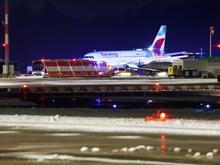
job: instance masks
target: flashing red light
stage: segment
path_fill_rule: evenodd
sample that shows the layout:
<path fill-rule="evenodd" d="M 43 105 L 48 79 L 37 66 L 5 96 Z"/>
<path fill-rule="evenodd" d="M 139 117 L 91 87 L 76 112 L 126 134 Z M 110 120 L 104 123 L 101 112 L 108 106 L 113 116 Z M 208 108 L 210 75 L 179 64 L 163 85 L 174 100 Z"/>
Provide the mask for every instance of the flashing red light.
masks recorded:
<path fill-rule="evenodd" d="M 160 115 L 160 117 L 159 117 L 161 121 L 165 121 L 167 118 L 168 117 L 166 113 L 162 112 Z"/>
<path fill-rule="evenodd" d="M 144 118 L 145 122 L 156 121 L 166 121 L 168 118 L 168 114 L 164 112 L 157 111 L 157 113 L 152 116 L 147 116 L 149 117 Z"/>
<path fill-rule="evenodd" d="M 220 105 L 220 101 L 215 102 Z"/>
<path fill-rule="evenodd" d="M 158 86 L 156 87 L 160 86 L 160 83 L 156 82 L 158 83 L 155 83 L 155 86 Z"/>
<path fill-rule="evenodd" d="M 7 45 L 4 43 L 1 45 L 4 47 Z"/>
<path fill-rule="evenodd" d="M 219 45 L 218 43 L 217 48 L 220 48 L 220 44 Z"/>
<path fill-rule="evenodd" d="M 23 95 L 24 96 L 22 96 L 24 100 L 27 100 L 27 95 L 30 91 L 27 84 L 23 84 L 21 87 L 21 91 Z"/>
<path fill-rule="evenodd" d="M 26 88 L 28 87 L 27 84 L 25 84 L 21 87 Z"/>
<path fill-rule="evenodd" d="M 45 97 L 43 96 L 41 96 L 40 99 L 41 101 L 45 101 Z"/>
<path fill-rule="evenodd" d="M 21 88 L 21 91 L 25 94 L 29 92 L 28 85 L 27 84 L 23 84 Z"/>
<path fill-rule="evenodd" d="M 149 116 L 151 117 L 147 117 L 143 120 L 145 120 L 145 122 L 155 121 L 156 120 L 155 117 Z"/>
<path fill-rule="evenodd" d="M 41 59 L 41 62 L 44 63 L 45 61 L 45 59 Z"/>

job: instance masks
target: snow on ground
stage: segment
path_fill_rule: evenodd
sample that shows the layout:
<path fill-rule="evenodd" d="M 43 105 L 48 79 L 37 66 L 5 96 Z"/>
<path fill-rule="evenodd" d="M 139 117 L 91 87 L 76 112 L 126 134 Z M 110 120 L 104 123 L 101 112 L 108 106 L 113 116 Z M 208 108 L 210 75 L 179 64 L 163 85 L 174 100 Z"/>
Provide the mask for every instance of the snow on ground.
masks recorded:
<path fill-rule="evenodd" d="M 141 139 L 144 137 L 140 136 L 110 136 L 107 138 L 112 139 Z"/>
<path fill-rule="evenodd" d="M 194 165 L 196 164 L 178 163 L 167 162 L 157 161 L 150 161 L 138 160 L 120 159 L 105 158 L 93 157 L 83 157 L 68 155 L 61 155 L 57 154 L 51 155 L 33 154 L 26 154 L 28 153 L 22 154 L 13 153 L 10 153 L 6 154 L 0 154 L 0 158 L 1 156 L 3 157 L 7 156 L 14 157 L 31 160 L 35 160 L 38 162 L 50 161 L 54 160 L 61 161 L 79 161 L 83 163 L 84 161 L 87 162 L 94 162 L 105 163 L 124 164 L 144 164 L 161 165 Z"/>
<path fill-rule="evenodd" d="M 114 118 L 82 117 L 66 117 L 62 116 L 56 117 L 59 115 L 53 116 L 39 116 L 17 115 L 0 115 L 0 126 L 8 126 L 18 128 L 30 129 L 51 130 L 63 131 L 86 132 L 102 132 L 133 133 L 167 134 L 186 135 L 216 136 L 220 136 L 220 120 L 197 120 L 175 119 L 163 122 L 161 121 L 144 122 L 144 118 Z"/>
<path fill-rule="evenodd" d="M 80 136 L 82 134 L 76 133 L 55 133 L 51 134 L 46 134 L 44 135 L 57 136 L 66 136 L 64 137 L 69 136 Z"/>
<path fill-rule="evenodd" d="M 21 133 L 19 131 L 0 131 L 0 134 L 10 134 Z"/>

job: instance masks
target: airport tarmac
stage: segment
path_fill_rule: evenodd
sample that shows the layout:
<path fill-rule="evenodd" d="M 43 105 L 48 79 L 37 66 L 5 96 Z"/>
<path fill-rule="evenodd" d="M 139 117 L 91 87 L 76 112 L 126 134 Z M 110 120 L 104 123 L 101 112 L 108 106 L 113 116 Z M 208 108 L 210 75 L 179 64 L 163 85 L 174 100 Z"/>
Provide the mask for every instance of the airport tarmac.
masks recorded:
<path fill-rule="evenodd" d="M 152 109 L 145 107 L 136 109 L 111 108 L 104 109 L 100 107 L 92 108 L 48 108 L 44 108 L 33 105 L 28 108 L 8 107 L 0 109 L 0 162 L 7 165 L 16 164 L 22 164 L 26 165 L 39 164 L 86 164 L 90 165 L 97 164 L 160 164 L 164 165 L 173 163 L 182 165 L 193 164 L 220 164 L 220 159 L 218 151 L 220 147 L 219 136 L 220 136 L 219 121 L 219 109 L 206 108 L 196 109 L 185 109 L 184 107 L 179 109 L 166 109 L 162 108 Z M 11 80 L 1 81 L 1 87 L 9 86 L 14 87 L 21 87 L 24 83 L 30 86 L 61 86 L 65 85 L 69 86 L 80 85 L 84 86 L 91 85 L 100 85 L 104 83 L 109 85 L 146 84 L 155 84 L 158 80 L 132 80 L 127 79 L 111 80 L 84 80 L 32 80 L 28 81 L 20 80 L 13 82 Z M 164 111 L 169 113 L 169 119 L 165 122 L 159 121 L 145 122 L 143 118 L 153 115 L 158 111 Z M 202 82 L 198 80 L 188 79 L 184 83 L 188 84 L 195 83 L 217 83 L 216 79 L 207 79 Z M 165 83 L 172 84 L 174 80 L 165 80 L 159 83 Z M 152 103 L 148 94 L 145 101 L 147 104 Z M 54 103 L 58 98 L 50 97 L 50 104 Z M 182 84 L 184 80 L 178 79 L 175 83 Z M 137 101 L 131 104 L 138 104 Z M 114 100 L 109 102 L 114 104 Z M 4 104 L 5 98 L 2 98 Z M 174 95 L 170 95 L 175 99 Z M 124 103 L 128 103 L 127 99 Z M 199 101 L 197 97 L 193 96 Z"/>
<path fill-rule="evenodd" d="M 67 131 L 44 130 L 44 131 L 37 130 L 19 129 L 19 127 L 0 127 L 0 146 L 1 150 L 0 155 L 0 163 L 6 165 L 32 165 L 37 164 L 41 165 L 50 164 L 55 164 L 59 165 L 64 164 L 74 164 L 95 165 L 104 164 L 108 165 L 113 164 L 127 164 L 170 165 L 174 164 L 177 165 L 200 164 L 220 164 L 220 157 L 219 152 L 220 144 L 219 137 L 187 136 L 182 136 L 161 134 L 123 133 L 99 133 Z"/>
<path fill-rule="evenodd" d="M 176 165 L 201 164 L 220 164 L 220 159 L 219 152 L 220 146 L 219 113 L 218 109 L 212 112 L 197 112 L 192 109 L 113 109 L 67 108 L 39 108 L 33 107 L 31 108 L 1 108 L 0 113 L 0 163 L 8 165 L 30 165 L 37 164 L 41 165 L 50 164 L 83 164 L 87 165 L 102 164 L 133 164 L 172 165 L 172 163 Z M 144 118 L 153 114 L 159 110 L 169 113 L 169 120 L 164 122 L 160 121 L 145 122 Z"/>
<path fill-rule="evenodd" d="M 88 85 L 118 85 L 116 84 L 123 85 L 150 85 L 154 84 L 158 82 L 162 84 L 201 84 L 208 83 L 212 84 L 214 83 L 218 83 L 217 79 L 156 79 L 138 78 L 132 79 L 134 78 L 98 78 L 100 79 L 94 78 L 89 78 L 91 79 L 85 78 L 75 78 L 73 79 L 0 79 L 0 87 L 20 87 L 24 84 L 27 84 L 33 86 L 48 86 L 52 85 L 61 86 L 67 86 Z"/>

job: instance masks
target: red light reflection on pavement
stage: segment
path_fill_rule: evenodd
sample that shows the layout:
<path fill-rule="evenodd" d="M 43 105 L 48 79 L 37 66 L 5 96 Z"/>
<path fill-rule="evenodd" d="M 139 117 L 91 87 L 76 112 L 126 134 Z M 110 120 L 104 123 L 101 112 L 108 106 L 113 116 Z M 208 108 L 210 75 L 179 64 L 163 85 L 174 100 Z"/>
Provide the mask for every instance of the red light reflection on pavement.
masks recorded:
<path fill-rule="evenodd" d="M 165 155 L 166 149 L 166 139 L 165 135 L 161 135 L 161 139 L 160 137 L 161 143 L 161 151 L 162 155 Z"/>

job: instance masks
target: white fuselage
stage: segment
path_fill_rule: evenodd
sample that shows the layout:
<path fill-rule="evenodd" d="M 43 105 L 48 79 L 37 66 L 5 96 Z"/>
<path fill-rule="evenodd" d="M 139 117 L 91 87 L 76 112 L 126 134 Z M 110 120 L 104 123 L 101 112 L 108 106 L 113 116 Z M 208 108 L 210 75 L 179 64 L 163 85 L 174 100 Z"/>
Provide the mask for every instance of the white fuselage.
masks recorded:
<path fill-rule="evenodd" d="M 103 62 L 103 61 L 107 63 L 108 64 L 106 65 L 118 67 L 116 66 L 122 66 L 128 64 L 133 64 L 138 65 L 143 64 L 147 64 L 153 61 L 153 56 L 151 52 L 150 51 L 140 50 L 135 50 L 133 51 L 105 51 L 95 52 L 89 53 L 84 56 L 84 59 L 93 60 L 99 62 Z"/>

